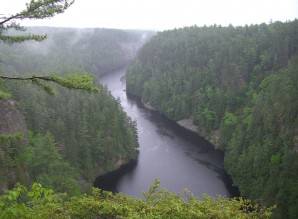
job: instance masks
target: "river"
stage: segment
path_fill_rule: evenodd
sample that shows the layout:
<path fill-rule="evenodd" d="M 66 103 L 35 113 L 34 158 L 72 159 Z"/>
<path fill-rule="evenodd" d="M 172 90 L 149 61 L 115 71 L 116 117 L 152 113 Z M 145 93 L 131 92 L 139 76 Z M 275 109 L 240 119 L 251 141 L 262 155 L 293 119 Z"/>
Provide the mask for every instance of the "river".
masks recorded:
<path fill-rule="evenodd" d="M 142 191 L 147 191 L 148 187 L 152 185 L 157 177 L 161 182 L 161 187 L 165 188 L 170 191 L 183 194 L 183 189 L 187 188 L 196 196 L 200 198 L 205 194 L 215 197 L 218 195 L 229 197 L 236 195 L 237 191 L 232 187 L 230 178 L 226 173 L 223 166 L 223 153 L 215 148 L 203 139 L 192 133 L 183 129 L 157 112 L 150 111 L 142 106 L 139 101 L 134 98 L 129 98 L 125 91 L 125 68 L 100 76 L 100 82 L 108 87 L 110 91 L 115 98 L 119 97 L 123 108 L 132 119 L 137 121 L 137 126 L 140 146 L 137 164 L 128 170 L 123 171 L 113 178 L 113 187 L 112 192 L 122 192 L 128 196 L 137 197 L 142 197 Z"/>

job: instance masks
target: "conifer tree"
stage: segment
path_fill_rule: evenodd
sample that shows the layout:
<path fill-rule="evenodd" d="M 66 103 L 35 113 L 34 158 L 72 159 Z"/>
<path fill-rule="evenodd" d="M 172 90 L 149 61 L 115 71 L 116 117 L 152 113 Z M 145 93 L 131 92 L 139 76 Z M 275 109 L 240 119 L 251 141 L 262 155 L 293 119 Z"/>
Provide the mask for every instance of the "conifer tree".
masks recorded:
<path fill-rule="evenodd" d="M 33 19 L 40 19 L 49 18 L 61 13 L 62 13 L 71 6 L 74 2 L 74 0 L 32 0 L 26 4 L 26 8 L 20 12 L 10 15 L 3 15 L 0 19 L 0 43 L 6 43 L 11 44 L 24 42 L 30 40 L 38 41 L 42 41 L 46 39 L 48 35 L 39 35 L 27 33 L 25 34 L 9 34 L 10 30 L 25 32 L 26 28 L 20 25 L 19 21 L 26 19 L 32 20 Z M 88 75 L 75 75 L 71 74 L 63 77 L 55 76 L 36 76 L 34 75 L 30 77 L 11 77 L 4 74 L 0 72 L 0 80 L 7 80 L 30 81 L 34 84 L 40 87 L 49 94 L 54 95 L 55 92 L 48 82 L 53 82 L 65 87 L 70 88 L 79 89 L 83 89 L 92 92 L 99 91 L 93 86 L 92 77 Z M 0 99 L 6 99 L 10 96 L 8 92 L 0 88 Z"/>

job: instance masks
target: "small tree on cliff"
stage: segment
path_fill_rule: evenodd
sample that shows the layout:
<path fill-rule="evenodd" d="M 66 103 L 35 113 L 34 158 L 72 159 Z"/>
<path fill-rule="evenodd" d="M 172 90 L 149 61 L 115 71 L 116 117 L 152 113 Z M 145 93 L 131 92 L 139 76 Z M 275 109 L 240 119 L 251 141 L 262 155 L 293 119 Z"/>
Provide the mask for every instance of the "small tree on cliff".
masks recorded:
<path fill-rule="evenodd" d="M 26 9 L 18 13 L 11 15 L 3 15 L 0 18 L 0 43 L 6 43 L 11 44 L 24 42 L 30 40 L 38 41 L 42 41 L 46 39 L 48 35 L 40 35 L 32 34 L 28 33 L 20 35 L 8 35 L 9 30 L 23 31 L 23 33 L 26 29 L 25 27 L 20 25 L 19 21 L 26 19 L 40 19 L 49 18 L 61 13 L 62 13 L 71 6 L 74 2 L 74 0 L 32 0 L 26 4 Z M 98 90 L 93 86 L 92 77 L 88 75 L 68 75 L 63 77 L 59 76 L 42 76 L 20 77 L 12 77 L 4 75 L 0 72 L 0 86 L 1 84 L 1 80 L 13 80 L 30 81 L 36 85 L 43 88 L 46 92 L 52 95 L 54 94 L 53 88 L 47 82 L 53 82 L 65 87 L 78 89 L 82 89 L 93 92 Z M 0 98 L 7 99 L 8 96 L 6 91 L 0 87 Z"/>

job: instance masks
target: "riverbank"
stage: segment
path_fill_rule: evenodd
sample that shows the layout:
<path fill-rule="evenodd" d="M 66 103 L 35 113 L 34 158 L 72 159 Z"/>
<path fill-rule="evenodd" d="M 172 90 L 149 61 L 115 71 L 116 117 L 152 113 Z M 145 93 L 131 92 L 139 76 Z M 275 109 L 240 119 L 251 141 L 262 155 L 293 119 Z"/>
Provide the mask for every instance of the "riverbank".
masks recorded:
<path fill-rule="evenodd" d="M 199 132 L 197 126 L 195 125 L 194 124 L 192 119 L 184 119 L 176 122 L 178 123 L 176 124 L 180 125 L 180 126 L 185 128 L 198 134 L 199 134 Z"/>
<path fill-rule="evenodd" d="M 100 188 L 100 189 L 113 192 L 114 193 L 118 193 L 117 184 L 120 178 L 125 174 L 133 170 L 136 166 L 138 162 L 138 152 L 137 155 L 135 159 L 131 159 L 119 162 L 119 167 L 116 169 L 112 171 L 110 171 L 104 174 L 97 176 L 94 182 L 94 187 Z"/>
<path fill-rule="evenodd" d="M 149 103 L 143 103 L 140 98 L 140 97 L 131 94 L 125 90 L 128 97 L 137 100 L 137 101 L 140 105 L 142 107 L 154 113 L 157 113 L 161 115 L 178 127 L 179 127 L 179 134 L 186 136 L 189 140 L 194 138 L 199 139 L 203 139 L 206 143 L 207 141 L 206 147 L 211 147 L 214 151 L 214 149 L 220 153 L 224 156 L 224 152 L 220 149 L 218 142 L 219 136 L 219 131 L 217 130 L 212 132 L 211 135 L 207 136 L 201 134 L 197 126 L 194 124 L 193 119 L 185 119 L 177 121 L 172 120 L 168 118 L 156 108 L 154 107 Z M 238 187 L 233 186 L 233 180 L 231 176 L 225 172 L 221 174 L 221 176 L 225 185 L 228 189 L 231 194 L 231 197 L 238 197 L 240 196 L 240 192 Z M 196 144 L 198 143 L 198 141 L 194 141 L 192 140 L 190 141 Z M 201 140 L 199 140 L 201 145 Z"/>
<path fill-rule="evenodd" d="M 148 102 L 149 103 L 143 103 L 143 105 L 146 109 L 150 109 L 149 110 L 158 112 L 158 109 L 154 107 Z"/>
<path fill-rule="evenodd" d="M 171 120 L 181 127 L 196 134 L 207 141 L 216 149 L 220 149 L 219 142 L 218 144 L 219 136 L 219 132 L 218 130 L 214 131 L 212 131 L 210 135 L 206 135 L 201 133 L 196 125 L 194 124 L 193 119 L 189 118 L 190 119 L 185 119 L 177 121 Z M 141 100 L 142 105 L 147 109 L 152 111 L 161 113 L 162 114 L 157 108 L 152 106 L 149 102 L 145 103 L 144 104 Z M 128 94 L 134 97 L 139 99 L 139 97 L 131 94 Z"/>
<path fill-rule="evenodd" d="M 129 94 L 126 90 L 125 76 L 125 69 L 118 71 L 101 77 L 100 80 L 103 85 L 107 86 L 111 93 L 114 97 L 120 99 L 120 103 L 127 114 L 131 117 L 132 121 L 136 121 L 140 147 L 137 165 L 134 169 L 117 178 L 117 182 L 113 182 L 118 192 L 122 192 L 129 196 L 142 198 L 142 191 L 146 191 L 152 184 L 157 177 L 161 181 L 163 187 L 177 193 L 182 194 L 182 190 L 186 187 L 197 197 L 202 197 L 202 194 L 207 194 L 213 197 L 219 195 L 227 197 L 233 197 L 238 195 L 230 187 L 232 186 L 227 179 L 223 164 L 223 153 L 219 150 L 215 150 L 214 147 L 196 133 L 188 130 L 179 125 L 174 121 L 169 119 L 160 112 L 151 109 L 147 110 L 139 98 Z"/>

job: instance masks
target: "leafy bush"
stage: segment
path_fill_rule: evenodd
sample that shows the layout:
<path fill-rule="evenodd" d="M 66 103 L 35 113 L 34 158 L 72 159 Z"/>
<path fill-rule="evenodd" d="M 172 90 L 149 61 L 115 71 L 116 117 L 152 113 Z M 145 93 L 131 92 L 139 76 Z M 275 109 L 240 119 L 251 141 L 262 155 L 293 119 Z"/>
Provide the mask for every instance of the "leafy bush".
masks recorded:
<path fill-rule="evenodd" d="M 186 199 L 176 194 L 160 188 L 160 181 L 155 180 L 155 184 L 149 188 L 149 190 L 143 193 L 144 199 L 128 197 L 123 194 L 113 194 L 110 192 L 94 189 L 92 195 L 83 194 L 79 196 L 69 197 L 65 194 L 54 193 L 53 190 L 44 188 L 39 183 L 34 183 L 29 191 L 20 185 L 0 196 L 0 217 L 3 218 L 136 218 L 196 218 L 221 218 L 219 219 L 232 218 L 270 218 L 272 208 L 261 208 L 247 200 L 240 198 L 227 199 L 219 196 L 217 199 L 205 195 L 202 201 L 192 195 L 189 191 L 185 190 Z"/>

